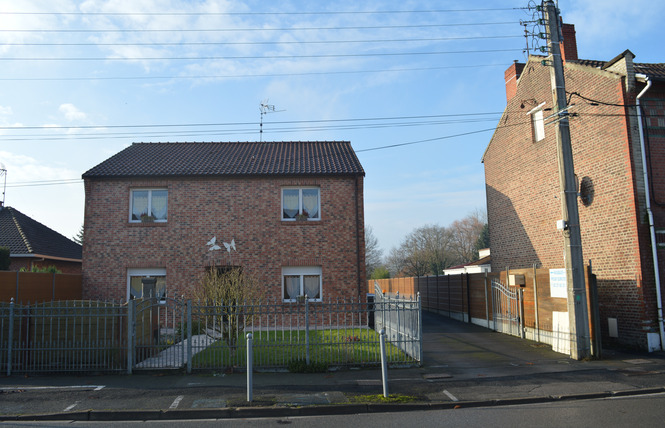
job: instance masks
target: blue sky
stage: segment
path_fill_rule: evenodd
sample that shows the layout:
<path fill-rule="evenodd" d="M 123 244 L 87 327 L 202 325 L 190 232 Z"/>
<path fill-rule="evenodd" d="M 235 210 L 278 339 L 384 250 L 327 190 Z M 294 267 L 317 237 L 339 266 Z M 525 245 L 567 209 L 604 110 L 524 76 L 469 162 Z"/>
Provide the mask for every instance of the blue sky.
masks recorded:
<path fill-rule="evenodd" d="M 414 228 L 431 223 L 445 226 L 475 210 L 485 210 L 484 172 L 480 160 L 505 104 L 504 71 L 515 59 L 524 62 L 526 42 L 520 22 L 534 19 L 527 0 L 401 1 L 187 1 L 165 0 L 67 1 L 0 0 L 0 160 L 8 170 L 5 203 L 71 238 L 83 224 L 84 195 L 81 174 L 135 141 L 259 141 L 260 104 L 265 100 L 277 110 L 264 116 L 262 140 L 350 140 L 365 170 L 365 217 L 386 252 Z M 580 58 L 608 60 L 629 48 L 640 62 L 663 62 L 665 1 L 569 0 L 558 2 L 564 22 L 575 24 Z"/>

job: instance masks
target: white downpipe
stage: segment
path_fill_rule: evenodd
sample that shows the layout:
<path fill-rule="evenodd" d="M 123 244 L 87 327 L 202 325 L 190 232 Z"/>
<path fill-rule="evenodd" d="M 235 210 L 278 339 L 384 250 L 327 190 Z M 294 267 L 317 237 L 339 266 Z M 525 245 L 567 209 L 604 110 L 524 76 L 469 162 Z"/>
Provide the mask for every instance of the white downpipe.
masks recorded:
<path fill-rule="evenodd" d="M 644 132 L 641 107 L 640 102 L 641 97 L 650 89 L 652 82 L 646 75 L 640 74 L 636 74 L 636 79 L 646 84 L 645 88 L 637 95 L 636 100 L 640 138 L 642 163 L 644 178 L 646 198 L 646 207 L 650 231 L 652 252 L 654 267 L 655 283 L 657 298 L 657 308 L 660 339 L 660 346 L 661 350 L 665 350 L 665 331 L 663 321 L 663 313 L 658 259 L 657 252 L 657 245 L 655 231 L 655 227 L 651 207 L 646 155 Z"/>

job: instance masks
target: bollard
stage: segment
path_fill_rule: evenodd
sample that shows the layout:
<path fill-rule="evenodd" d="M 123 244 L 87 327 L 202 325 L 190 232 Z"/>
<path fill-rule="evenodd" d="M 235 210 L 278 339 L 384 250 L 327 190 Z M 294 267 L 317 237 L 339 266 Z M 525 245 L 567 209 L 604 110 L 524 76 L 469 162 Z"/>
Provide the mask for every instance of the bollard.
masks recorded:
<path fill-rule="evenodd" d="M 388 398 L 389 394 L 388 389 L 387 363 L 385 347 L 385 336 L 386 338 L 385 328 L 380 329 L 380 346 L 381 358 L 382 372 L 383 394 L 384 398 Z"/>
<path fill-rule="evenodd" d="M 251 403 L 253 399 L 252 382 L 253 366 L 252 368 L 253 362 L 253 337 L 252 333 L 248 333 L 246 337 L 247 337 L 247 401 Z"/>

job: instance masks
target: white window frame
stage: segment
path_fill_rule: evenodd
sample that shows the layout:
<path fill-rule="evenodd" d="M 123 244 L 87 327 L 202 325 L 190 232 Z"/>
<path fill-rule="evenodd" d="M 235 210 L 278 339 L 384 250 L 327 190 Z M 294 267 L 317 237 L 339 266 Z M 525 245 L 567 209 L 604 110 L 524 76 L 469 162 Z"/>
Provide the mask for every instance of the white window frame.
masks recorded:
<path fill-rule="evenodd" d="M 293 299 L 287 298 L 286 291 L 286 284 L 285 280 L 287 276 L 300 276 L 300 288 L 299 297 L 304 295 L 304 276 L 319 276 L 319 294 L 318 298 L 309 298 L 308 301 L 313 302 L 322 302 L 322 270 L 320 266 L 300 266 L 298 267 L 282 267 L 282 296 L 283 302 L 298 302 L 297 298 Z"/>
<path fill-rule="evenodd" d="M 543 111 L 543 106 L 545 105 L 545 101 L 528 112 L 527 115 L 531 116 L 531 121 L 532 133 L 534 142 L 539 142 L 545 138 L 545 131 Z"/>
<path fill-rule="evenodd" d="M 167 196 L 166 217 L 165 219 L 155 219 L 154 222 L 160 223 L 164 223 L 168 221 L 168 188 L 157 187 L 155 188 L 135 188 L 130 190 L 129 217 L 129 223 L 142 223 L 141 219 L 133 219 L 134 192 L 148 191 L 148 204 L 147 213 L 152 214 L 152 195 L 154 191 L 165 191 Z"/>
<path fill-rule="evenodd" d="M 313 218 L 309 217 L 305 220 L 310 221 L 321 221 L 321 191 L 320 187 L 316 186 L 291 186 L 287 187 L 283 187 L 281 190 L 281 197 L 280 214 L 282 221 L 296 221 L 296 218 L 284 218 L 284 190 L 298 190 L 298 196 L 299 200 L 298 205 L 298 214 L 296 215 L 301 215 L 303 212 L 303 190 L 310 190 L 314 189 L 318 191 L 317 208 L 318 217 Z"/>
<path fill-rule="evenodd" d="M 132 300 L 131 291 L 131 277 L 166 277 L 166 268 L 127 268 L 127 301 Z M 165 284 L 163 297 L 165 297 L 167 289 Z"/>

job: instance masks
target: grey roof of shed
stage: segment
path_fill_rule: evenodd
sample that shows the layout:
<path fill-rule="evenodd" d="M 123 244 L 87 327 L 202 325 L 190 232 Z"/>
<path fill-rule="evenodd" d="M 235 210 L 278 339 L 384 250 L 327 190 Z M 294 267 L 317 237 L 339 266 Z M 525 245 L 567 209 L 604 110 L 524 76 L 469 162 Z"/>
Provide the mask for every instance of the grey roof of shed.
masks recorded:
<path fill-rule="evenodd" d="M 296 175 L 364 175 L 364 171 L 356 155 L 349 142 L 324 141 L 322 142 L 203 142 L 181 143 L 135 143 L 84 173 L 82 178 L 143 177 L 178 176 Z"/>
<path fill-rule="evenodd" d="M 12 207 L 2 207 L 0 211 L 0 245 L 10 248 L 10 255 L 27 255 L 44 256 L 81 261 L 82 257 L 82 246 Z"/>

